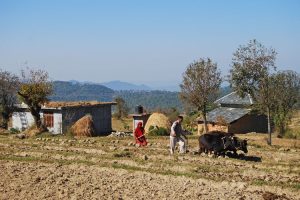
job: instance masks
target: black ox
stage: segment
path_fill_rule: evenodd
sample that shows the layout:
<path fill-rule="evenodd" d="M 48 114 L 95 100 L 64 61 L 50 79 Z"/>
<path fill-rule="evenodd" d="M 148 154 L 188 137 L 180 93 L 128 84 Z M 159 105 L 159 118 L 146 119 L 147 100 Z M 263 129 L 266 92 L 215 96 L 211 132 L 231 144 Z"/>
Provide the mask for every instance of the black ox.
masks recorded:
<path fill-rule="evenodd" d="M 206 153 L 210 153 L 213 151 L 216 156 L 219 155 L 226 155 L 224 154 L 228 151 L 232 151 L 236 156 L 237 154 L 237 150 L 241 150 L 245 153 L 247 153 L 248 152 L 247 147 L 247 140 L 243 140 L 236 137 L 233 134 L 219 131 L 212 131 L 200 136 L 199 139 L 199 153 L 201 154 L 202 152 Z"/>

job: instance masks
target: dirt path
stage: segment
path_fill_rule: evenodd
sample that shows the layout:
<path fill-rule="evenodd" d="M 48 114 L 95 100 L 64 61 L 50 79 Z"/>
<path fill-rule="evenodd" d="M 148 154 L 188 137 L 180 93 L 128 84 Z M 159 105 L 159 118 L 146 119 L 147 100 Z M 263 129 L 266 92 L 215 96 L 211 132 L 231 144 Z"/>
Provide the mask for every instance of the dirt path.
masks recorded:
<path fill-rule="evenodd" d="M 132 146 L 130 138 L 100 138 L 71 140 L 66 138 L 34 139 L 19 140 L 12 137 L 0 136 L 0 199 L 181 199 L 185 198 L 194 199 L 300 199 L 299 187 L 300 183 L 300 168 L 299 163 L 300 159 L 298 146 L 285 147 L 262 147 L 254 143 L 249 148 L 249 155 L 242 159 L 224 158 L 212 158 L 205 156 L 194 155 L 190 153 L 183 156 L 168 156 L 167 138 L 150 138 L 151 146 L 142 149 Z M 190 139 L 190 146 L 196 148 L 196 140 Z"/>

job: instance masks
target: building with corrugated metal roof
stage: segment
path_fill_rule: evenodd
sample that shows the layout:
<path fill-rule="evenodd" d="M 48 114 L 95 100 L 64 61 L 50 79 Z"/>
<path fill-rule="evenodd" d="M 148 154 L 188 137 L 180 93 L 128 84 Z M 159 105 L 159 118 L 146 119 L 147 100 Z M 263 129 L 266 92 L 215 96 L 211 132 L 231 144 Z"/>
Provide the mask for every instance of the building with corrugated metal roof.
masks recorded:
<path fill-rule="evenodd" d="M 249 94 L 247 94 L 243 97 L 241 97 L 235 92 L 233 92 L 215 101 L 218 107 L 211 111 L 207 113 L 207 119 L 208 131 L 212 131 L 215 130 L 228 132 L 233 133 L 239 133 L 258 132 L 267 133 L 267 119 L 265 115 L 258 114 L 253 112 L 251 108 L 253 104 L 253 100 Z M 198 133 L 201 134 L 204 129 L 204 124 L 202 118 L 198 118 Z"/>

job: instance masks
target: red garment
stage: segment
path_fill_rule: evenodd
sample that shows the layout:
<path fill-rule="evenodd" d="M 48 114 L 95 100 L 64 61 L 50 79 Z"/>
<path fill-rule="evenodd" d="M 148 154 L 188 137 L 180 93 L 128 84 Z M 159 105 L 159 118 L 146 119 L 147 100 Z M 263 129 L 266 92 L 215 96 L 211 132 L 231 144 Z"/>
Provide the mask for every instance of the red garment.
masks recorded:
<path fill-rule="evenodd" d="M 139 122 L 137 128 L 135 130 L 134 134 L 136 142 L 136 144 L 139 144 L 141 146 L 146 146 L 147 144 L 146 137 L 145 139 L 144 132 L 144 128 L 142 126 L 142 122 Z"/>

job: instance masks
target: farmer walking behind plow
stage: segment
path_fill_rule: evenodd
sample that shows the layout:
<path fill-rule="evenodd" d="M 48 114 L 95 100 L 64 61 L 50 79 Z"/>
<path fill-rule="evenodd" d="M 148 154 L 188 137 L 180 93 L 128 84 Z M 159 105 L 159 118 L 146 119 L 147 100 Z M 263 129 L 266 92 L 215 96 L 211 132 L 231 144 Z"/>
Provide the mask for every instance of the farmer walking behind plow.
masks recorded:
<path fill-rule="evenodd" d="M 185 134 L 184 136 L 181 124 L 183 120 L 183 118 L 182 116 L 178 116 L 177 120 L 173 123 L 171 127 L 170 140 L 170 153 L 173 154 L 174 154 L 175 148 L 177 143 L 179 143 L 179 152 L 182 153 L 186 153 L 186 140 L 181 137 L 184 137 L 185 139 Z"/>

